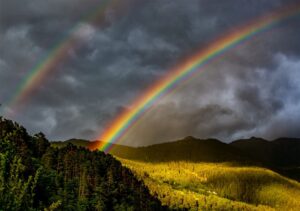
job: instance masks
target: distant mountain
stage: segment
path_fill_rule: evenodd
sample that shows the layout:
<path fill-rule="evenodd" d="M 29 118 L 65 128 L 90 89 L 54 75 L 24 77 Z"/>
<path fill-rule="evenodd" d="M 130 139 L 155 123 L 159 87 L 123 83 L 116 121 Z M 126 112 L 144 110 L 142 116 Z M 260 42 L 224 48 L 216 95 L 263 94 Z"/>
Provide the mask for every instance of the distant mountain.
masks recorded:
<path fill-rule="evenodd" d="M 132 147 L 120 145 L 113 145 L 112 149 L 110 153 L 119 157 L 127 159 L 153 162 L 170 161 L 176 161 L 180 160 L 187 161 L 207 161 L 214 162 L 237 161 L 249 161 L 269 166 L 286 167 L 300 167 L 300 139 L 292 138 L 280 138 L 273 141 L 268 141 L 264 139 L 254 137 L 247 139 L 236 140 L 228 144 L 222 142 L 216 139 L 199 139 L 189 136 L 181 140 L 142 147 Z M 64 146 L 69 143 L 79 146 L 88 147 L 93 149 L 97 146 L 99 141 L 92 141 L 76 139 L 71 139 L 64 142 L 52 142 L 51 145 L 58 147 Z"/>
<path fill-rule="evenodd" d="M 249 158 L 242 153 L 236 148 L 215 139 L 205 139 L 207 140 L 197 139 L 190 136 L 181 140 L 173 142 L 152 145 L 144 147 L 132 147 L 121 145 L 114 145 L 110 153 L 118 157 L 127 159 L 144 161 L 153 162 L 158 162 L 177 161 L 182 160 L 198 162 L 199 161 L 213 162 L 236 161 L 249 161 Z M 52 145 L 58 147 L 66 145 L 67 143 L 71 143 L 75 145 L 88 147 L 93 150 L 98 145 L 99 141 L 90 142 L 86 140 L 71 139 L 64 142 L 53 142 Z"/>
<path fill-rule="evenodd" d="M 280 138 L 273 141 L 268 141 L 260 138 L 252 137 L 253 138 L 239 140 L 232 142 L 230 145 L 235 147 L 242 151 L 245 155 L 249 157 L 253 160 L 259 162 L 275 171 L 279 172 L 281 174 L 300 181 L 300 139 L 294 138 Z"/>
<path fill-rule="evenodd" d="M 109 153 L 121 158 L 140 161 L 153 162 L 183 161 L 202 162 L 222 162 L 233 161 L 268 167 L 280 173 L 295 179 L 300 180 L 300 139 L 290 138 L 280 138 L 273 141 L 268 141 L 264 139 L 255 137 L 234 141 L 228 144 L 222 142 L 216 139 L 199 139 L 189 136 L 182 140 L 143 147 L 131 147 L 119 145 L 114 145 Z M 95 148 L 92 146 L 97 146 L 99 141 L 94 141 L 92 142 L 85 140 L 72 139 L 65 142 L 55 142 L 51 145 L 58 147 L 70 143 L 80 146 Z"/>
<path fill-rule="evenodd" d="M 252 137 L 253 138 L 239 140 L 232 142 L 230 145 L 235 147 L 241 150 L 245 154 L 253 159 L 264 163 L 270 166 L 287 167 L 300 167 L 300 139 L 292 138 L 280 138 L 273 141 L 268 141 L 260 138 Z"/>
<path fill-rule="evenodd" d="M 181 140 L 173 142 L 167 143 L 158 144 L 145 147 L 129 148 L 125 149 L 121 147 L 113 147 L 111 151 L 112 154 L 122 158 L 144 161 L 157 162 L 177 161 L 181 161 L 206 162 L 213 162 L 236 161 L 248 161 L 247 157 L 243 155 L 240 151 L 234 148 L 227 144 L 221 142 L 215 139 L 205 139 L 207 140 L 198 139 L 190 136 Z"/>

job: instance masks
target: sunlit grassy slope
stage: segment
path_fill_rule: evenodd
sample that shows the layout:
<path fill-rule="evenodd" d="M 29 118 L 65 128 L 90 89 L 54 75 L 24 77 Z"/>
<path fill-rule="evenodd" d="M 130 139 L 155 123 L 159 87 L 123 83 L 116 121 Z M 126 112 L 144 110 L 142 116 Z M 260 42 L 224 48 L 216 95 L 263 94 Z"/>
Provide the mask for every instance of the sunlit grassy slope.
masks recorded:
<path fill-rule="evenodd" d="M 164 205 L 168 205 L 172 208 L 185 208 L 193 210 L 300 210 L 300 183 L 286 178 L 270 170 L 258 167 L 243 166 L 233 163 L 196 163 L 180 161 L 176 162 L 152 163 L 128 160 L 119 158 L 122 163 L 133 171 L 139 178 L 143 180 L 150 190 L 153 195 L 157 195 Z"/>

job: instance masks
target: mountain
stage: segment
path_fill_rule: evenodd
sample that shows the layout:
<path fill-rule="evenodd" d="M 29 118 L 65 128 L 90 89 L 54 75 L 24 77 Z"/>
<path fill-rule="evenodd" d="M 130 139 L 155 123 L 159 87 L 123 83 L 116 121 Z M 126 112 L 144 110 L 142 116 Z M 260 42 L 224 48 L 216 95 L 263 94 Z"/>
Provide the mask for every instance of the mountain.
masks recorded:
<path fill-rule="evenodd" d="M 243 152 L 247 156 L 256 161 L 262 163 L 277 172 L 281 173 L 281 174 L 300 181 L 300 139 L 294 138 L 280 138 L 273 141 L 268 141 L 260 138 L 252 137 L 253 138 L 239 140 L 232 142 L 230 145 L 235 147 Z"/>
<path fill-rule="evenodd" d="M 4 119 L 0 116 L 0 210 L 165 210 L 158 199 L 150 194 L 148 189 L 143 182 L 137 179 L 131 171 L 110 155 L 107 155 L 102 152 L 98 151 L 93 152 L 85 148 L 76 146 L 68 143 L 64 147 L 58 148 L 51 147 L 49 142 L 42 133 L 31 136 L 27 133 L 25 128 L 9 120 Z"/>
<path fill-rule="evenodd" d="M 300 139 L 292 138 L 280 138 L 273 141 L 268 141 L 260 138 L 252 137 L 253 138 L 238 140 L 233 142 L 229 145 L 236 147 L 253 159 L 258 160 L 270 166 L 287 167 L 300 167 Z"/>
<path fill-rule="evenodd" d="M 199 139 L 189 136 L 181 140 L 166 143 L 158 144 L 142 147 L 132 147 L 114 144 L 110 153 L 118 157 L 135 160 L 155 162 L 172 161 L 184 160 L 182 161 L 195 161 L 218 162 L 235 161 L 252 162 L 263 165 L 275 167 L 284 167 L 288 168 L 293 167 L 300 167 L 300 139 L 292 138 L 280 138 L 273 141 L 270 141 L 260 138 L 253 137 L 248 139 L 242 139 L 234 141 L 228 144 L 222 142 L 216 139 Z M 98 145 L 99 141 L 92 141 L 76 139 L 71 139 L 64 142 L 52 142 L 51 144 L 56 147 L 64 146 L 69 143 L 79 146 L 86 147 L 93 149 Z"/>
<path fill-rule="evenodd" d="M 133 147 L 118 145 L 113 145 L 112 149 L 110 153 L 115 156 L 121 158 L 139 161 L 154 162 L 184 161 L 199 162 L 232 162 L 232 161 L 267 167 L 286 176 L 300 181 L 300 139 L 290 138 L 280 138 L 273 141 L 269 141 L 261 138 L 251 137 L 253 138 L 237 140 L 227 144 L 215 139 L 208 139 L 204 140 L 189 136 L 181 140 L 162 144 L 158 144 L 142 147 Z M 93 149 L 98 145 L 99 141 L 92 141 L 75 139 L 71 139 L 64 142 L 56 142 L 50 143 L 56 147 L 60 147 L 69 143 Z"/>
<path fill-rule="evenodd" d="M 132 147 L 121 145 L 114 144 L 110 152 L 111 154 L 121 158 L 144 161 L 153 162 L 163 162 L 172 161 L 187 160 L 196 162 L 199 161 L 215 162 L 232 161 L 245 161 L 249 160 L 246 156 L 242 154 L 239 150 L 227 144 L 221 142 L 215 139 L 210 139 L 202 140 L 190 136 L 178 141 L 152 145 L 144 147 Z M 60 147 L 65 146 L 68 142 L 78 146 L 88 147 L 93 150 L 99 143 L 99 141 L 95 141 L 91 142 L 86 140 L 71 139 L 64 142 L 51 142 L 52 146 L 56 147 Z"/>
<path fill-rule="evenodd" d="M 190 136 L 181 140 L 173 142 L 153 145 L 145 147 L 129 148 L 117 147 L 113 147 L 111 151 L 112 154 L 118 157 L 134 160 L 157 162 L 179 161 L 186 160 L 184 161 L 200 162 L 198 161 L 207 162 L 213 162 L 236 161 L 246 161 L 247 159 L 240 151 L 230 146 L 215 139 L 208 139 L 204 140 L 198 139 Z"/>

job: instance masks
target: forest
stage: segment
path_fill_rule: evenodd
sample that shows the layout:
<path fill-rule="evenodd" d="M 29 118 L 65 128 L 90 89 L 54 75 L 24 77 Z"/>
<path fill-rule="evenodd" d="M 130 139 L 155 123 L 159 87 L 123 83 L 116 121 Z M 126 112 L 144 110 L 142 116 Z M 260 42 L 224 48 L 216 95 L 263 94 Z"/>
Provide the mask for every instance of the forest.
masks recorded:
<path fill-rule="evenodd" d="M 54 210 L 166 210 L 168 207 L 163 207 L 158 199 L 150 194 L 147 187 L 133 175 L 131 171 L 110 155 L 99 151 L 89 151 L 88 149 L 69 144 L 61 148 L 55 148 L 51 147 L 49 142 L 41 132 L 30 137 L 25 128 L 16 123 L 1 117 L 0 120 L 0 210 L 43 210 L 47 211 Z"/>
<path fill-rule="evenodd" d="M 266 162 L 258 162 L 238 148 L 245 150 L 249 148 L 259 153 L 258 148 L 253 146 L 251 142 L 233 142 L 230 146 L 212 139 L 202 141 L 189 137 L 177 142 L 138 148 L 122 146 L 116 146 L 110 155 L 97 150 L 92 151 L 87 148 L 88 142 L 76 139 L 64 142 L 49 142 L 43 133 L 39 133 L 32 136 L 28 134 L 25 128 L 10 120 L 0 118 L 0 210 L 113 210 L 248 210 L 300 210 L 300 183 L 294 180 L 274 171 L 266 166 Z M 298 148 L 293 146 L 294 153 L 289 153 L 290 164 L 296 165 L 298 161 L 295 156 Z M 269 143 L 259 142 L 259 146 L 263 144 L 265 149 L 269 149 Z M 287 160 L 281 160 L 279 164 L 288 164 Z M 278 145 L 282 148 L 278 143 L 271 143 L 272 148 Z M 193 146 L 188 154 L 188 145 Z M 262 156 L 266 158 L 271 159 L 273 157 Z M 239 145 L 233 149 L 232 145 Z"/>

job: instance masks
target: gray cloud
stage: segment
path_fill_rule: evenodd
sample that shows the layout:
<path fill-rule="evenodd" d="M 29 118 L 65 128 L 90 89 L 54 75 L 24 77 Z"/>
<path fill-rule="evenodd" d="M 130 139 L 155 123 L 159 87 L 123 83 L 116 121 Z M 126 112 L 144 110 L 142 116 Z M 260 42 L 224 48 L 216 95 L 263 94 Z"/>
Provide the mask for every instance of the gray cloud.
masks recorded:
<path fill-rule="evenodd" d="M 65 139 L 74 137 L 92 139 L 98 137 L 108 123 L 125 109 L 153 83 L 184 58 L 196 52 L 221 35 L 232 29 L 274 9 L 281 7 L 293 1 L 262 1 L 254 0 L 248 1 L 232 0 L 224 2 L 207 0 L 192 0 L 188 2 L 179 0 L 163 0 L 145 1 L 125 0 L 116 7 L 108 5 L 100 21 L 87 22 L 85 18 L 100 2 L 95 0 L 82 0 L 26 1 L 21 4 L 15 0 L 0 0 L 0 101 L 6 103 L 13 95 L 18 85 L 32 67 L 48 54 L 54 46 L 70 33 L 76 24 L 81 24 L 82 29 L 79 33 L 78 43 L 69 49 L 67 56 L 55 66 L 47 78 L 20 107 L 13 118 L 28 128 L 30 132 L 42 131 L 51 139 Z M 142 145 L 167 141 L 190 135 L 201 137 L 215 137 L 227 141 L 238 138 L 256 135 L 268 138 L 275 138 L 281 136 L 300 136 L 297 127 L 300 119 L 297 115 L 299 106 L 299 78 L 300 45 L 299 38 L 300 32 L 299 17 L 294 17 L 279 24 L 271 30 L 258 36 L 247 44 L 230 51 L 221 59 L 214 62 L 186 85 L 182 86 L 179 91 L 161 100 L 151 112 L 145 115 L 125 137 L 123 144 Z"/>
<path fill-rule="evenodd" d="M 181 88 L 180 91 L 161 100 L 154 110 L 145 115 L 138 123 L 124 138 L 124 142 L 133 145 L 159 143 L 163 140 L 169 141 L 184 137 L 188 134 L 203 138 L 213 137 L 228 141 L 239 138 L 249 137 L 255 135 L 270 139 L 287 136 L 299 137 L 300 134 L 298 129 L 299 117 L 299 90 L 300 58 L 291 58 L 281 54 L 275 54 L 273 60 L 275 68 L 255 69 L 237 66 L 229 63 L 226 59 L 215 64 L 208 68 L 190 83 Z M 234 71 L 240 71 L 239 75 Z"/>

